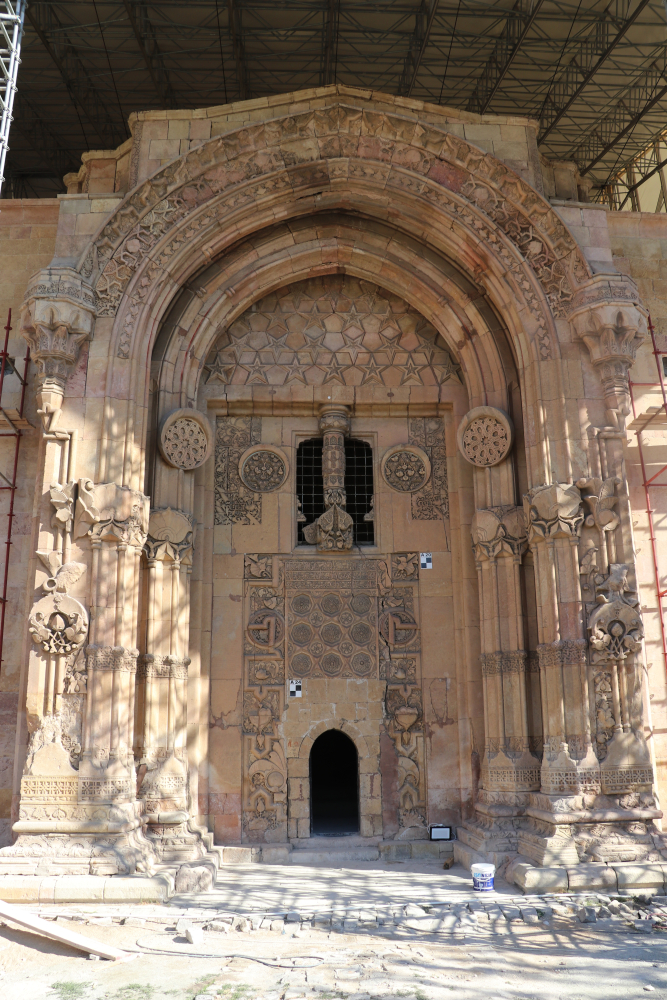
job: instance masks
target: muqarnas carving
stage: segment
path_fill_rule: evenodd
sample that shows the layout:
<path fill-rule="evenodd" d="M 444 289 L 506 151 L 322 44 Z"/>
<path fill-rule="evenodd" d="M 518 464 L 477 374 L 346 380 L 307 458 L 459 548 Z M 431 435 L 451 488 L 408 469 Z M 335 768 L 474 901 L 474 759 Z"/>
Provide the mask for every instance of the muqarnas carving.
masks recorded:
<path fill-rule="evenodd" d="M 243 483 L 239 475 L 239 462 L 242 454 L 252 445 L 259 444 L 261 433 L 261 417 L 218 417 L 216 425 L 215 452 L 215 509 L 214 520 L 215 524 L 261 524 L 262 508 L 262 494 L 254 492 Z"/>
<path fill-rule="evenodd" d="M 460 384 L 459 369 L 432 325 L 401 298 L 388 294 L 372 283 L 349 276 L 324 276 L 298 282 L 265 297 L 240 317 L 222 334 L 207 360 L 207 382 L 238 385 L 373 385 L 384 386 Z"/>
<path fill-rule="evenodd" d="M 438 417 L 428 418 L 409 418 L 409 444 L 423 450 L 428 457 L 431 468 L 430 478 L 423 488 L 411 494 L 411 515 L 414 520 L 426 520 L 433 521 L 449 519 L 449 505 L 444 420 Z"/>

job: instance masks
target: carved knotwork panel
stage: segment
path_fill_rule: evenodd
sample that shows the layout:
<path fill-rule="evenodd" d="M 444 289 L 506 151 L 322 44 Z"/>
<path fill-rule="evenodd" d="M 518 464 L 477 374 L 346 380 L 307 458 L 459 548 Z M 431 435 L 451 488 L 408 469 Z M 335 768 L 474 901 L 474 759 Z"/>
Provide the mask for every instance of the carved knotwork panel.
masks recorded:
<path fill-rule="evenodd" d="M 375 561 L 358 559 L 330 560 L 325 559 L 295 560 L 286 561 L 287 662 L 289 675 L 297 677 L 316 676 L 339 677 L 377 677 L 378 649 L 377 616 L 377 577 Z"/>
<path fill-rule="evenodd" d="M 242 482 L 239 473 L 239 462 L 242 454 L 252 445 L 259 443 L 261 434 L 261 417 L 218 417 L 216 424 L 215 449 L 215 506 L 214 521 L 215 525 L 240 524 L 252 525 L 261 523 L 262 509 L 262 494 L 251 490 Z"/>
<path fill-rule="evenodd" d="M 435 521 L 449 518 L 449 504 L 444 419 L 439 417 L 427 418 L 418 417 L 408 419 L 409 445 L 422 449 L 428 457 L 431 468 L 430 477 L 423 488 L 411 494 L 411 515 L 414 520 L 422 520 Z"/>

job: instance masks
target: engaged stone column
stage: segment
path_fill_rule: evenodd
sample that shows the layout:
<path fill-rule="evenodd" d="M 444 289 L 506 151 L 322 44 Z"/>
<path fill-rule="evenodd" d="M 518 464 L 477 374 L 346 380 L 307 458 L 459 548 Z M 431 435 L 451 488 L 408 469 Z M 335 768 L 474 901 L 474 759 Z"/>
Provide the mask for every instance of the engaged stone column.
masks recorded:
<path fill-rule="evenodd" d="M 485 719 L 485 754 L 482 769 L 483 800 L 492 801 L 492 792 L 526 792 L 539 788 L 539 762 L 530 754 L 525 678 L 527 654 L 524 648 L 524 628 L 520 573 L 521 559 L 527 545 L 523 511 L 515 507 L 500 507 L 476 511 L 472 526 L 473 548 L 475 555 L 481 599 L 482 674 L 484 687 Z"/>
<path fill-rule="evenodd" d="M 541 771 L 541 795 L 532 797 L 528 815 L 542 822 L 543 828 L 524 830 L 519 833 L 519 852 L 542 864 L 557 863 L 577 863 L 578 856 L 570 825 L 559 821 L 559 813 L 567 814 L 578 805 L 573 799 L 588 782 L 595 783 L 598 777 L 598 762 L 592 750 L 586 652 L 586 642 L 583 637 L 582 606 L 578 568 L 578 544 L 584 517 L 582 498 L 577 485 L 564 483 L 535 487 L 523 498 L 529 542 L 534 557 L 544 747 Z"/>
<path fill-rule="evenodd" d="M 189 659 L 185 656 L 189 623 L 189 574 L 194 541 L 195 521 L 183 512 L 168 508 L 151 512 L 145 551 L 148 563 L 146 643 L 147 652 L 140 657 L 139 678 L 139 716 L 142 720 L 138 746 L 140 751 L 138 794 L 144 808 L 149 834 L 161 859 L 166 862 L 177 862 L 200 857 L 205 851 L 200 837 L 188 831 L 187 744 L 187 683 Z"/>
<path fill-rule="evenodd" d="M 317 544 L 319 551 L 339 551 L 350 550 L 353 545 L 353 520 L 346 511 L 345 472 L 345 436 L 349 435 L 350 425 L 349 415 L 346 407 L 330 405 L 322 408 L 320 419 L 320 429 L 323 434 L 323 449 L 322 462 L 325 512 L 314 522 L 303 529 L 304 537 L 309 544 Z"/>

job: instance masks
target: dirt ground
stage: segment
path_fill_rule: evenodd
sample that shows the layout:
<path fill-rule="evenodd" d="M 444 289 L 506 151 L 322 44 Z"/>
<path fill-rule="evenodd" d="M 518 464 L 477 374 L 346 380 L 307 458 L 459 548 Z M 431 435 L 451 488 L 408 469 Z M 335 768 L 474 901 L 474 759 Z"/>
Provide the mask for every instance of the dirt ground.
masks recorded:
<path fill-rule="evenodd" d="M 348 934 L 317 931 L 279 934 L 261 931 L 223 934 L 205 931 L 202 944 L 191 945 L 173 928 L 147 923 L 145 927 L 69 924 L 74 931 L 140 954 L 127 963 L 93 961 L 67 947 L 7 926 L 0 927 L 0 997 L 4 1000 L 187 1000 L 203 995 L 228 1000 L 296 1000 L 300 997 L 325 1000 L 368 1000 L 397 997 L 418 1000 L 449 1000 L 453 993 L 463 1000 L 609 1000 L 634 998 L 653 992 L 656 998 L 667 995 L 667 934 L 658 932 L 642 935 L 623 930 L 612 933 L 565 921 L 560 928 L 557 921 L 549 928 L 512 924 L 505 933 L 446 938 L 403 932 Z"/>

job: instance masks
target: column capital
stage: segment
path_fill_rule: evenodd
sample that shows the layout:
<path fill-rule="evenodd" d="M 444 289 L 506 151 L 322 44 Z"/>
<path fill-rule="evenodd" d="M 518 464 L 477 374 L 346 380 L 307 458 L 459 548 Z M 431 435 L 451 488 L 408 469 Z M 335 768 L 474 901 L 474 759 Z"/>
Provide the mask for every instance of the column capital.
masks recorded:
<path fill-rule="evenodd" d="M 149 561 L 170 561 L 174 563 L 189 564 L 191 560 L 194 544 L 194 538 L 196 530 L 196 521 L 192 516 L 176 509 L 167 508 L 151 510 L 146 541 L 144 548 Z"/>
<path fill-rule="evenodd" d="M 527 544 L 526 525 L 524 512 L 522 508 L 511 505 L 505 505 L 476 510 L 471 523 L 471 530 L 473 549 L 476 561 L 491 560 L 505 554 L 520 558 L 526 550 Z"/>
<path fill-rule="evenodd" d="M 21 333 L 30 346 L 31 356 L 37 367 L 36 383 L 38 411 L 46 431 L 54 430 L 57 423 L 68 377 L 77 363 L 82 344 L 92 338 L 95 316 L 94 292 L 82 279 L 80 274 L 68 268 L 54 269 L 49 268 L 35 275 L 30 282 L 22 308 L 21 321 Z"/>
<path fill-rule="evenodd" d="M 607 409 L 629 413 L 629 371 L 635 361 L 637 349 L 644 341 L 647 330 L 647 312 L 640 302 L 636 287 L 629 279 L 619 276 L 618 280 L 600 280 L 583 289 L 576 297 L 569 317 L 575 336 L 586 344 L 590 354 L 592 364 L 597 369 L 603 386 Z"/>
<path fill-rule="evenodd" d="M 536 541 L 563 538 L 575 539 L 579 537 L 584 519 L 583 505 L 580 490 L 575 484 L 563 483 L 554 483 L 531 488 L 523 499 L 523 504 L 528 533 L 528 539 L 531 544 Z"/>

